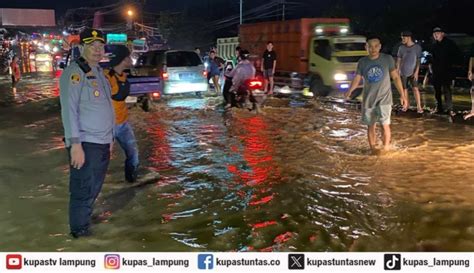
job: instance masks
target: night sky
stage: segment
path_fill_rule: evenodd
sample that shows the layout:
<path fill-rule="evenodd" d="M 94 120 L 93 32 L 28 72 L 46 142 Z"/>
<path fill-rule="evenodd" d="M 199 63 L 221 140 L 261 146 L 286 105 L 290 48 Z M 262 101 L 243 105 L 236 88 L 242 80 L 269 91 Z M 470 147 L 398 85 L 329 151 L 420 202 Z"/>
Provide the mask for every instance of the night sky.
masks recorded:
<path fill-rule="evenodd" d="M 460 32 L 474 35 L 474 27 L 472 23 L 472 14 L 474 14 L 474 0 L 381 0 L 377 1 L 367 0 L 285 0 L 289 2 L 296 2 L 300 4 L 288 8 L 286 18 L 316 17 L 329 14 L 335 17 L 348 16 L 353 23 L 353 28 L 360 32 L 376 25 L 382 25 L 377 31 L 398 31 L 404 29 L 411 29 L 416 33 L 428 35 L 435 25 L 441 25 L 450 32 Z M 182 12 L 186 12 L 190 17 L 199 18 L 206 22 L 217 20 L 239 13 L 239 0 L 177 0 L 173 1 L 153 0 L 146 0 L 146 10 L 152 24 L 157 12 L 170 10 Z M 82 7 L 95 7 L 117 3 L 117 0 L 91 0 L 69 1 L 45 0 L 0 0 L 0 7 L 23 8 L 47 8 L 56 10 L 56 15 L 59 19 L 67 10 Z M 260 6 L 273 0 L 244 0 L 244 10 Z M 281 18 L 276 17 L 259 20 L 277 20 Z"/>
<path fill-rule="evenodd" d="M 402 6 L 414 0 L 383 0 L 379 1 L 363 0 L 286 0 L 289 2 L 299 2 L 305 5 L 295 11 L 295 16 L 313 14 L 316 16 L 323 10 L 338 3 L 343 3 L 353 9 L 357 9 L 368 12 L 375 11 L 387 5 L 397 5 Z M 70 1 L 44 0 L 16 0 L 14 1 L 0 0 L 0 7 L 21 8 L 54 8 L 60 16 L 67 8 L 73 8 L 97 6 L 105 5 L 118 2 L 117 0 L 92 0 Z M 178 0 L 174 1 L 152 0 L 146 0 L 147 10 L 155 12 L 162 10 L 181 10 L 188 7 L 200 6 L 211 11 L 215 9 L 223 10 L 224 14 L 226 9 L 231 9 L 238 8 L 239 0 Z M 244 0 L 244 8 L 251 8 L 266 3 L 270 2 L 270 0 Z M 425 4 L 428 2 L 429 4 L 445 2 L 449 1 L 438 0 L 420 1 Z M 468 1 L 458 0 L 453 2 L 472 2 Z M 221 5 L 225 2 L 225 6 Z"/>

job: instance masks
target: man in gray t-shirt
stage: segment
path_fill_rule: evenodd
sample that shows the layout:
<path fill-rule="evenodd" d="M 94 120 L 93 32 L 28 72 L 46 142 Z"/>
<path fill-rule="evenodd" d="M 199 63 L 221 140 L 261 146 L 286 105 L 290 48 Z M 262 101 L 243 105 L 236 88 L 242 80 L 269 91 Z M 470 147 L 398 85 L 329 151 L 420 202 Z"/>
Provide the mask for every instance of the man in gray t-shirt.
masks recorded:
<path fill-rule="evenodd" d="M 369 145 L 372 151 L 376 153 L 376 123 L 380 123 L 383 128 L 383 149 L 386 151 L 390 149 L 391 134 L 390 125 L 390 119 L 393 99 L 392 98 L 391 84 L 390 77 L 394 80 L 396 87 L 400 94 L 400 98 L 403 108 L 408 104 L 404 95 L 401 80 L 393 59 L 390 55 L 380 53 L 381 47 L 381 42 L 379 37 L 368 37 L 366 46 L 369 56 L 359 59 L 356 75 L 353 80 L 350 88 L 346 95 L 347 99 L 351 97 L 351 93 L 358 87 L 363 77 L 364 81 L 364 86 L 362 106 L 362 123 L 368 126 L 368 137 Z"/>
<path fill-rule="evenodd" d="M 420 60 L 422 56 L 422 50 L 421 46 L 413 42 L 412 35 L 411 31 L 404 31 L 401 33 L 402 45 L 398 48 L 397 61 L 397 67 L 400 73 L 404 90 L 405 97 L 408 99 L 408 85 L 410 85 L 414 93 L 417 106 L 417 113 L 423 113 L 423 109 L 421 105 L 420 93 L 418 87 L 418 77 L 420 65 Z"/>

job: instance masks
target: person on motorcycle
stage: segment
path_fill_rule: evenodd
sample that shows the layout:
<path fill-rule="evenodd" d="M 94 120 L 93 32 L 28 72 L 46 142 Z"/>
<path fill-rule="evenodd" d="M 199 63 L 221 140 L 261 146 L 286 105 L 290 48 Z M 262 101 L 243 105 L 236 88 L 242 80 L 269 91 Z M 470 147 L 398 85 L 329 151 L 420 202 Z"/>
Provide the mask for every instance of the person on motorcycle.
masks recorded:
<path fill-rule="evenodd" d="M 232 77 L 229 76 L 231 72 L 235 67 L 241 60 L 240 57 L 241 48 L 239 45 L 235 50 L 235 55 L 232 59 L 232 63 L 227 63 L 224 70 L 224 76 L 225 80 L 224 84 L 223 91 L 224 106 L 228 104 L 235 104 L 235 97 L 233 93 L 230 93 L 230 89 L 232 85 Z"/>
<path fill-rule="evenodd" d="M 255 77 L 256 70 L 252 63 L 249 61 L 249 57 L 250 53 L 246 50 L 241 50 L 240 55 L 241 61 L 237 65 L 228 75 L 228 76 L 232 78 L 232 85 L 229 91 L 229 96 L 232 94 L 240 96 L 239 90 L 246 81 Z M 232 99 L 228 96 L 227 101 L 225 108 L 230 108 L 231 106 Z"/>

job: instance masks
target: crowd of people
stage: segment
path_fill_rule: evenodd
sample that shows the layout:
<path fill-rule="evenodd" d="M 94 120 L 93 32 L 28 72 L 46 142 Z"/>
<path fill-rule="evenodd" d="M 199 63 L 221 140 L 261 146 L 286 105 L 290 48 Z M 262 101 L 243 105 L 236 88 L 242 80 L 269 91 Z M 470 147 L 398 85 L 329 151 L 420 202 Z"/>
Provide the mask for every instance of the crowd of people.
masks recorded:
<path fill-rule="evenodd" d="M 382 128 L 383 151 L 390 151 L 391 135 L 390 125 L 393 100 L 391 86 L 391 78 L 400 95 L 400 102 L 402 106 L 402 111 L 408 111 L 409 105 L 408 88 L 412 89 L 414 94 L 418 113 L 423 113 L 418 86 L 418 82 L 421 54 L 421 47 L 413 42 L 411 31 L 405 31 L 401 34 L 402 44 L 398 50 L 396 64 L 390 55 L 381 53 L 382 44 L 380 38 L 376 36 L 368 37 L 366 46 L 369 55 L 359 60 L 355 77 L 346 95 L 347 99 L 351 97 L 352 92 L 357 89 L 361 81 L 364 80 L 364 89 L 362 101 L 362 123 L 368 126 L 367 132 L 369 145 L 373 152 L 377 152 L 376 143 L 376 123 L 380 124 Z M 433 112 L 440 114 L 448 114 L 454 117 L 451 86 L 454 79 L 453 69 L 459 50 L 453 41 L 447 38 L 442 28 L 436 26 L 433 30 L 434 45 L 432 51 L 432 60 L 429 68 L 433 76 L 433 85 L 435 90 L 436 106 Z M 471 88 L 472 108 L 470 112 L 463 117 L 467 119 L 474 116 L 474 84 Z M 473 58 L 471 58 L 468 69 L 468 78 L 472 81 Z M 443 105 L 442 95 L 444 95 L 445 111 Z"/>
<path fill-rule="evenodd" d="M 211 80 L 215 91 L 218 94 L 222 94 L 224 99 L 224 105 L 225 109 L 235 106 L 235 98 L 238 92 L 239 87 L 241 87 L 245 81 L 254 78 L 257 73 L 255 66 L 255 62 L 250 60 L 250 52 L 247 50 L 237 46 L 231 63 L 226 63 L 226 61 L 218 56 L 216 47 L 212 47 L 209 52 L 209 55 L 203 59 L 206 64 L 208 76 L 208 81 Z M 263 83 L 264 93 L 267 95 L 272 95 L 274 87 L 274 77 L 277 61 L 277 57 L 276 53 L 273 49 L 273 42 L 269 41 L 263 54 L 261 60 L 259 60 L 261 77 L 263 78 Z M 219 81 L 222 75 L 224 78 L 224 84 L 221 91 L 221 84 Z M 195 52 L 201 56 L 201 52 L 199 48 L 195 48 Z"/>

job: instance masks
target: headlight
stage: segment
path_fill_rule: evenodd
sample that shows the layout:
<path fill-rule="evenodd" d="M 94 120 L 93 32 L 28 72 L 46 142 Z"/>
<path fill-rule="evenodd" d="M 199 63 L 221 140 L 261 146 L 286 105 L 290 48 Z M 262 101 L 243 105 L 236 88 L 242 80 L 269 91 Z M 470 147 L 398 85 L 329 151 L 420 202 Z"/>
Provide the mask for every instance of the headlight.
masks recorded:
<path fill-rule="evenodd" d="M 340 73 L 336 73 L 334 76 L 334 80 L 339 81 L 344 81 L 348 79 L 346 74 Z"/>

